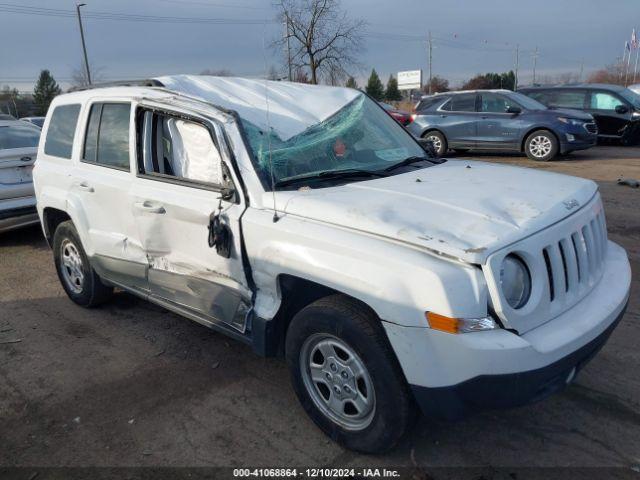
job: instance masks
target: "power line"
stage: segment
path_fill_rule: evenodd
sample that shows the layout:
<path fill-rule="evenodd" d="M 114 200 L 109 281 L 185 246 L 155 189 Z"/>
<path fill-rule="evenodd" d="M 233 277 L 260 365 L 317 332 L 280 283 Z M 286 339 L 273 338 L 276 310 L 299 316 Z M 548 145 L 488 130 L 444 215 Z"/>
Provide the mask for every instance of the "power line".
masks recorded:
<path fill-rule="evenodd" d="M 149 15 L 127 14 L 101 11 L 92 11 L 83 13 L 83 18 L 88 18 L 98 20 L 113 20 L 133 22 L 152 23 L 197 24 L 236 25 L 261 25 L 265 23 L 265 19 L 245 19 L 223 18 L 183 17 Z M 76 16 L 72 10 L 56 9 L 40 7 L 27 6 L 5 3 L 0 3 L 0 12 L 19 14 L 65 18 L 71 18 Z M 267 23 L 275 23 L 272 21 L 266 20 Z"/>
<path fill-rule="evenodd" d="M 265 7 L 260 7 L 245 5 L 232 5 L 228 4 L 212 3 L 200 1 L 182 0 L 156 0 L 161 2 L 170 3 L 181 5 L 187 4 L 201 6 L 217 8 L 233 8 L 237 9 L 258 10 L 270 10 Z"/>

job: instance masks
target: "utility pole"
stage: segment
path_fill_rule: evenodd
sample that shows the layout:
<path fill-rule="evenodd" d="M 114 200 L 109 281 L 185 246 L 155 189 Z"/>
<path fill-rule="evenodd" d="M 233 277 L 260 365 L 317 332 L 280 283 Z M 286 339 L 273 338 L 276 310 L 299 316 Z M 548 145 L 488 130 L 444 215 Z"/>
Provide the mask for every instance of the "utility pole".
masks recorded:
<path fill-rule="evenodd" d="M 285 16 L 285 30 L 286 48 L 287 52 L 288 74 L 288 81 L 292 82 L 292 64 L 291 59 L 290 40 L 290 36 L 288 18 L 289 17 Z"/>
<path fill-rule="evenodd" d="M 536 82 L 536 71 L 538 55 L 538 48 L 536 45 L 535 50 L 533 56 L 533 86 L 535 86 Z"/>
<path fill-rule="evenodd" d="M 516 47 L 515 56 L 515 72 L 514 87 L 514 91 L 517 91 L 518 84 L 518 80 L 519 60 L 519 44 L 517 44 Z"/>
<path fill-rule="evenodd" d="M 83 26 L 81 16 L 80 7 L 87 5 L 85 3 L 81 3 L 76 5 L 78 19 L 83 50 L 85 67 L 86 69 L 87 80 L 89 85 L 92 84 L 88 59 L 85 41 L 84 34 Z"/>
<path fill-rule="evenodd" d="M 579 82 L 583 82 L 582 81 L 584 70 L 584 58 L 582 61 L 581 59 L 580 70 Z"/>
<path fill-rule="evenodd" d="M 433 47 L 431 31 L 429 31 L 428 40 L 428 46 L 429 60 L 428 64 L 429 70 L 429 87 L 428 92 L 430 96 L 432 93 L 432 55 Z"/>

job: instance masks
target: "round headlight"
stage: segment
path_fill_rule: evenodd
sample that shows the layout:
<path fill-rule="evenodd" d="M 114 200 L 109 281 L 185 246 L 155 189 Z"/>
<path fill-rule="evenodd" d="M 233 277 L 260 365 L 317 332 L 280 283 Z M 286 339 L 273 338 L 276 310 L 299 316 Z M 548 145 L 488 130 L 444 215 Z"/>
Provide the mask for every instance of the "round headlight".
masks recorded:
<path fill-rule="evenodd" d="M 503 295 L 511 307 L 515 309 L 519 309 L 525 305 L 529 299 L 531 291 L 531 279 L 529 271 L 524 262 L 516 255 L 510 254 L 503 260 L 500 271 L 500 282 Z"/>

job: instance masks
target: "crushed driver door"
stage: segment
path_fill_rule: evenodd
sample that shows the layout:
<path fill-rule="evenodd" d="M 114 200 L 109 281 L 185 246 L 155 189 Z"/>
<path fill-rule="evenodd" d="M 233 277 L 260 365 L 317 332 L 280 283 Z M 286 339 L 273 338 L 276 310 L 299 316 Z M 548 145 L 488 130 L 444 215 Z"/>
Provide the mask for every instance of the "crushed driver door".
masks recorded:
<path fill-rule="evenodd" d="M 203 323 L 228 327 L 240 333 L 245 333 L 251 302 L 251 292 L 248 286 L 241 253 L 240 218 L 245 208 L 244 200 L 239 190 L 234 188 L 234 180 L 231 173 L 230 158 L 221 123 L 188 111 L 173 110 L 151 105 L 138 105 L 136 113 L 136 132 L 138 144 L 137 173 L 132 194 L 132 207 L 149 264 L 148 279 L 152 300 L 166 304 Z"/>

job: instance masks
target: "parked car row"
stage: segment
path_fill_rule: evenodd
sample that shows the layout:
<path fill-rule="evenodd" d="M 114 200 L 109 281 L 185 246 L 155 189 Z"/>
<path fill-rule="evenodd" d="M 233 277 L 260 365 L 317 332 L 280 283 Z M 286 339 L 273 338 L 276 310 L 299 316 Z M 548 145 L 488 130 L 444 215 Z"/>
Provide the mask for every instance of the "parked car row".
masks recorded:
<path fill-rule="evenodd" d="M 557 155 L 592 147 L 597 142 L 597 128 L 591 115 L 573 110 L 551 110 L 539 102 L 520 93 L 504 90 L 481 90 L 475 91 L 450 92 L 423 98 L 417 106 L 413 121 L 406 127 L 414 136 L 430 140 L 439 156 L 451 149 L 458 151 L 477 150 L 495 150 L 523 152 L 531 159 L 539 161 L 549 161 Z"/>
<path fill-rule="evenodd" d="M 522 88 L 516 92 L 505 90 L 486 90 L 447 92 L 424 97 L 416 104 L 411 121 L 401 121 L 411 133 L 430 142 L 439 155 L 443 155 L 450 149 L 460 152 L 471 150 L 486 150 L 524 152 L 531 159 L 541 161 L 551 160 L 559 155 L 592 147 L 597 141 L 614 140 L 626 145 L 637 144 L 640 140 L 640 96 L 630 88 L 613 85 L 591 84 L 579 84 L 548 87 Z M 392 115 L 398 117 L 403 113 L 394 110 Z"/>
<path fill-rule="evenodd" d="M 72 301 L 87 308 L 108 301 L 116 286 L 252 346 L 258 354 L 286 358 L 294 390 L 307 414 L 328 436 L 346 447 L 364 452 L 380 452 L 394 446 L 414 422 L 416 405 L 429 417 L 457 418 L 485 407 L 504 408 L 538 400 L 565 387 L 606 341 L 625 311 L 632 277 L 625 251 L 607 238 L 602 202 L 595 182 L 546 172 L 432 157 L 408 131 L 363 93 L 350 89 L 233 78 L 171 76 L 132 86 L 101 88 L 61 95 L 54 100 L 45 122 L 34 173 L 38 213 L 62 287 Z M 484 131 L 494 146 L 526 149 L 536 159 L 546 160 L 556 151 L 584 147 L 596 141 L 592 118 L 586 113 L 550 110 L 522 94 L 498 91 L 438 95 L 425 101 L 408 128 L 442 141 L 439 147 L 478 148 Z M 10 145 L 32 149 L 36 129 L 20 122 L 22 129 L 33 128 Z M 421 117 L 435 119 L 443 136 L 436 137 Z M 33 162 L 14 154 L 11 169 Z M 20 170 L 14 183 L 30 177 Z"/>

